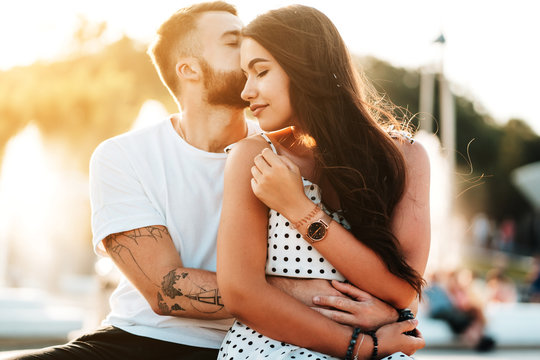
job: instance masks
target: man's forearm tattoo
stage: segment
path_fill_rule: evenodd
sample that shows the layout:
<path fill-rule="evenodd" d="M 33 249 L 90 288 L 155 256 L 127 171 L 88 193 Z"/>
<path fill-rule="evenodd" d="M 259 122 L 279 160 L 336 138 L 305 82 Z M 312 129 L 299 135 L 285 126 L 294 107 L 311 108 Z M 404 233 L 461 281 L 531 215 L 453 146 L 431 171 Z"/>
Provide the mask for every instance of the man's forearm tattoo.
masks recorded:
<path fill-rule="evenodd" d="M 176 270 L 171 270 L 168 274 L 164 276 L 161 288 L 166 297 L 173 299 L 177 296 L 184 296 L 191 300 L 191 304 L 198 311 L 206 313 L 214 313 L 222 309 L 224 306 L 221 301 L 221 297 L 217 288 L 209 290 L 201 286 L 196 284 L 189 278 L 189 274 L 183 271 L 180 275 L 176 274 Z M 176 283 L 180 278 L 185 279 L 187 278 L 197 289 L 195 291 L 191 291 L 187 294 L 184 294 L 182 290 L 177 287 L 175 287 Z M 161 296 L 159 291 L 157 295 Z M 178 310 L 186 310 L 182 308 Z"/>
<path fill-rule="evenodd" d="M 103 241 L 108 253 L 116 262 L 127 263 L 133 263 L 148 280 L 154 285 L 162 291 L 157 291 L 157 301 L 161 314 L 171 314 L 172 311 L 187 311 L 178 302 L 171 305 L 171 301 L 166 301 L 165 298 L 172 299 L 185 297 L 197 311 L 205 313 L 214 313 L 220 311 L 224 306 L 221 301 L 221 297 L 217 288 L 212 289 L 207 286 L 202 286 L 197 284 L 190 279 L 188 272 L 183 272 L 177 275 L 177 269 L 170 270 L 162 279 L 161 284 L 157 283 L 149 277 L 139 262 L 138 262 L 133 249 L 139 245 L 139 241 L 143 239 L 145 241 L 152 240 L 157 242 L 166 237 L 170 239 L 170 235 L 166 227 L 161 226 L 149 226 L 144 228 L 108 235 Z M 182 283 L 188 288 L 183 291 L 178 283 L 180 279 L 189 281 L 192 286 L 185 282 Z"/>

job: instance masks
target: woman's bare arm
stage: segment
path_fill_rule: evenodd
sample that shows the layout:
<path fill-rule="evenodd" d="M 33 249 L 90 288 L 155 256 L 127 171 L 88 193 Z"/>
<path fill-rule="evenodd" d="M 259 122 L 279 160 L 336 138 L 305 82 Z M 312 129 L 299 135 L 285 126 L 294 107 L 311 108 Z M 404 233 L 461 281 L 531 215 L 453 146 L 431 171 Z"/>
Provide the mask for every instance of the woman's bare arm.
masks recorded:
<path fill-rule="evenodd" d="M 328 260 L 351 282 L 359 288 L 399 308 L 407 307 L 415 298 L 416 292 L 410 284 L 390 272 L 385 264 L 374 252 L 336 222 L 331 222 L 325 240 L 312 244 Z M 406 161 L 406 185 L 403 197 L 396 207 L 392 221 L 392 230 L 399 241 L 408 264 L 420 274 L 424 272 L 429 251 L 430 235 L 429 196 L 429 161 L 424 149 L 419 143 L 411 144 L 403 142 L 399 146 Z M 270 166 L 265 168 L 254 187 L 255 194 L 268 206 L 281 213 L 295 224 L 313 209 L 313 204 L 303 192 L 298 168 L 287 157 L 279 156 L 268 150 L 263 150 L 261 154 Z M 307 224 L 300 231 L 305 234 Z"/>

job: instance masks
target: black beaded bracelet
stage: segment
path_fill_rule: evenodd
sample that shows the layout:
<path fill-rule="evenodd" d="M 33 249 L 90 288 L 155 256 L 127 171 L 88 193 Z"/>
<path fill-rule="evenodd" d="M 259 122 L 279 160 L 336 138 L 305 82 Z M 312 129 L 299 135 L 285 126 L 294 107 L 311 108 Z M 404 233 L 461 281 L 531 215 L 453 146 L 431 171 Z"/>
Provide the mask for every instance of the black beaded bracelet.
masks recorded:
<path fill-rule="evenodd" d="M 374 348 L 373 349 L 372 356 L 371 354 L 370 360 L 375 360 L 377 359 L 378 351 L 378 341 L 375 331 L 370 331 L 365 333 L 368 335 L 370 335 L 373 341 Z"/>
<path fill-rule="evenodd" d="M 361 329 L 359 328 L 354 328 L 353 331 L 351 339 L 346 353 L 345 360 L 352 360 L 352 356 L 354 349 L 359 333 L 360 335 Z"/>

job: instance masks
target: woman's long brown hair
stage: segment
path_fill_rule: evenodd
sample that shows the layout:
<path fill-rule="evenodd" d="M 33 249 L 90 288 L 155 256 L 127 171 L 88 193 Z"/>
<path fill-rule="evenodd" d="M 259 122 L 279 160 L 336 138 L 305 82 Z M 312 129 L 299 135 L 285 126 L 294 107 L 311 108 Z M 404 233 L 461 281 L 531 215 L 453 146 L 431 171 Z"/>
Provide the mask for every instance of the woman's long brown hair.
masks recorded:
<path fill-rule="evenodd" d="M 355 236 L 372 250 L 384 261 L 390 272 L 406 281 L 420 294 L 424 281 L 419 273 L 407 264 L 399 242 L 391 230 L 391 221 L 394 210 L 404 193 L 406 174 L 404 158 L 394 142 L 384 128 L 392 124 L 398 130 L 400 125 L 391 112 L 380 100 L 366 81 L 362 81 L 352 62 L 351 57 L 339 33 L 331 21 L 319 11 L 308 6 L 294 5 L 268 12 L 256 18 L 243 31 L 245 37 L 252 38 L 271 53 L 290 78 L 290 101 L 302 130 L 316 141 L 316 165 L 328 179 L 339 195 L 341 206 Z"/>

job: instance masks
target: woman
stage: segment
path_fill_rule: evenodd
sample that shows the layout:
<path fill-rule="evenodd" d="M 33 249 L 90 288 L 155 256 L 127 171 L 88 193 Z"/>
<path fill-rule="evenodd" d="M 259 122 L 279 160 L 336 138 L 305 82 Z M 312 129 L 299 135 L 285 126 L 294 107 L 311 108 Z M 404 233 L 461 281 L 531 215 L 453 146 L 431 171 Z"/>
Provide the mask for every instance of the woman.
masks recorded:
<path fill-rule="evenodd" d="M 218 281 L 225 306 L 240 320 L 229 330 L 219 358 L 296 358 L 377 358 L 400 350 L 410 355 L 423 345 L 423 339 L 402 334 L 414 328 L 414 322 L 386 325 L 375 332 L 366 333 L 332 321 L 268 284 L 265 274 L 309 278 L 343 279 L 400 309 L 408 306 L 421 291 L 429 246 L 429 164 L 422 146 L 411 143 L 396 131 L 386 132 L 382 125 L 398 125 L 389 113 L 374 105 L 360 89 L 360 83 L 348 52 L 338 32 L 326 16 L 315 9 L 303 6 L 290 6 L 261 15 L 246 27 L 241 47 L 241 65 L 247 80 L 242 96 L 258 119 L 262 129 L 272 133 L 243 140 L 232 148 L 226 165 L 224 200 L 218 240 Z"/>

